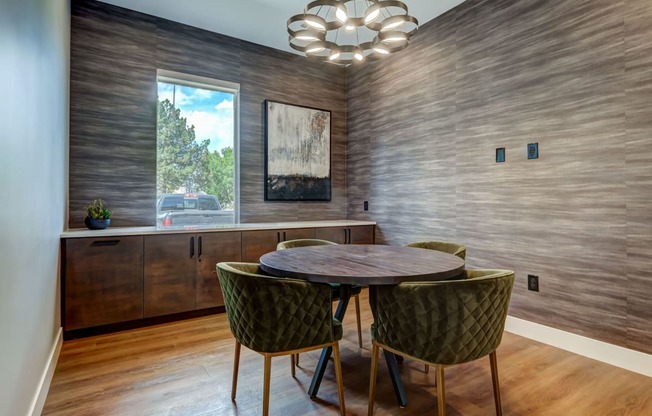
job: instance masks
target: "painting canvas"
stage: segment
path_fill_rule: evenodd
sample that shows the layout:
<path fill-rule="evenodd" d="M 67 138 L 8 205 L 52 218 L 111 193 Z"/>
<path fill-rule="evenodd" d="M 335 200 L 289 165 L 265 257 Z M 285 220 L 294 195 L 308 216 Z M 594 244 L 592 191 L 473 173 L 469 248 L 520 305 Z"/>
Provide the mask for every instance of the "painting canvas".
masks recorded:
<path fill-rule="evenodd" d="M 275 201 L 329 201 L 331 197 L 331 180 L 330 175 L 331 115 L 328 111 L 266 100 L 266 130 L 265 199 Z"/>

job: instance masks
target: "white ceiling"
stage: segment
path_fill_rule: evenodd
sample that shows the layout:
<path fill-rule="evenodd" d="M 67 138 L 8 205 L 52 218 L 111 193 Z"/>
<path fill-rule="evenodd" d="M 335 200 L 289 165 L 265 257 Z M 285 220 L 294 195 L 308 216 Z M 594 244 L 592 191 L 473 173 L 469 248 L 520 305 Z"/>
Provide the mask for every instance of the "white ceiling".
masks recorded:
<path fill-rule="evenodd" d="M 223 34 L 281 50 L 295 52 L 288 45 L 288 35 L 286 31 L 286 22 L 289 17 L 301 13 L 309 0 L 155 0 L 101 0 L 104 2 Z M 403 0 L 408 7 L 410 15 L 416 16 L 421 26 L 427 22 L 463 2 L 465 0 Z"/>

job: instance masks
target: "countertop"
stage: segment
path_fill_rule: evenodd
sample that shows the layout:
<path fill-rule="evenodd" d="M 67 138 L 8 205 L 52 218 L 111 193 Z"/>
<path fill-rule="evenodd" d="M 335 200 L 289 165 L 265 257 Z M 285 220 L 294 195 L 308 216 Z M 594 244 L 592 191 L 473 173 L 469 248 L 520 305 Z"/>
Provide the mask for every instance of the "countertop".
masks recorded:
<path fill-rule="evenodd" d="M 329 220 L 325 221 L 307 221 L 264 223 L 250 223 L 232 224 L 200 226 L 177 229 L 159 229 L 155 226 L 139 227 L 109 227 L 103 230 L 90 230 L 82 228 L 65 230 L 61 235 L 61 239 L 76 238 L 84 238 L 89 237 L 94 238 L 139 235 L 173 234 L 199 232 L 203 233 L 210 232 L 246 231 L 305 228 L 344 227 L 376 225 L 376 221 L 340 220 Z"/>

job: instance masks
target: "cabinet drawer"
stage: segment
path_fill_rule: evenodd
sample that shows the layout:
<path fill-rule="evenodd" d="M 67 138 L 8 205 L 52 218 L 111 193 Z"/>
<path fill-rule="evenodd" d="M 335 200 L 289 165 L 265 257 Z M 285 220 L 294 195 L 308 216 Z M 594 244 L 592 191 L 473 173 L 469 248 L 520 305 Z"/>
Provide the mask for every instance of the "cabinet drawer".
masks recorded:
<path fill-rule="evenodd" d="M 138 319 L 143 318 L 143 236 L 130 236 L 115 238 L 85 238 L 65 240 L 65 260 L 63 284 L 64 298 L 64 327 L 65 331 Z"/>

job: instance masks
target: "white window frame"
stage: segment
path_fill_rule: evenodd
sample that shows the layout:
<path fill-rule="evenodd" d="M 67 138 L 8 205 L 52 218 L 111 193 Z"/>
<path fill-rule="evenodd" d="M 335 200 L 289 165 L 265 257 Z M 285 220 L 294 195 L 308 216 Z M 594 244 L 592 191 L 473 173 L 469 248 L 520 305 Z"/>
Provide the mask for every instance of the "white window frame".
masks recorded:
<path fill-rule="evenodd" d="M 240 84 L 216 79 L 161 69 L 157 69 L 157 83 L 161 82 L 196 88 L 206 89 L 233 94 L 234 118 L 234 136 L 233 140 L 234 152 L 234 163 L 235 167 L 234 178 L 234 199 L 234 220 L 236 224 L 240 223 L 240 127 L 239 129 L 240 113 L 239 98 L 240 92 Z"/>

